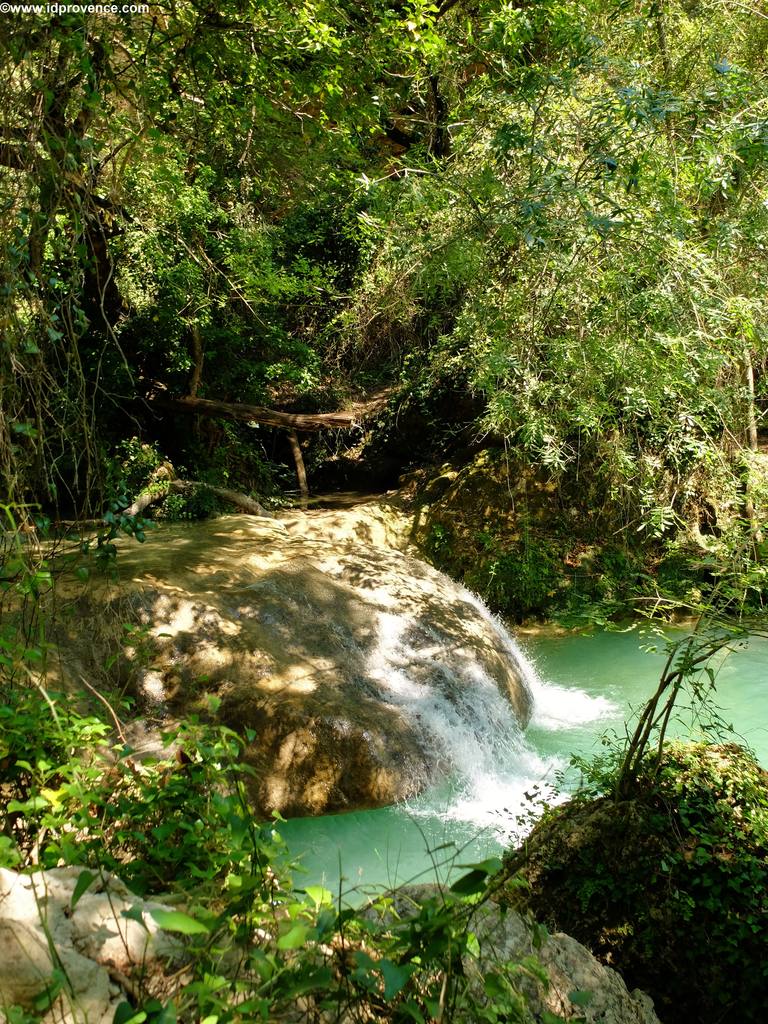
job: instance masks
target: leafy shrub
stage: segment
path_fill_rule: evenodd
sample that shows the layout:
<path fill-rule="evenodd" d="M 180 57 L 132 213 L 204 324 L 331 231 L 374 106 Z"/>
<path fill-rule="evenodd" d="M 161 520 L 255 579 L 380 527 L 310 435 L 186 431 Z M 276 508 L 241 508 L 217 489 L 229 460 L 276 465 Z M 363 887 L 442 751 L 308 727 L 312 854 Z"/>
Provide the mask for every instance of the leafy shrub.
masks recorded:
<path fill-rule="evenodd" d="M 169 494 L 156 511 L 156 518 L 170 521 L 201 520 L 217 515 L 222 509 L 222 504 L 213 491 L 203 485 L 195 488 L 188 493 L 176 494 Z"/>
<path fill-rule="evenodd" d="M 70 696 L 46 691 L 44 701 L 37 689 L 9 685 L 3 688 L 0 716 L 0 755 L 3 766 L 3 808 L 0 814 L 0 828 L 9 838 L 7 862 L 36 858 L 46 868 L 62 862 L 114 870 L 141 892 L 174 884 L 199 885 L 234 869 L 243 857 L 244 835 L 260 839 L 259 829 L 251 824 L 239 780 L 248 769 L 239 763 L 241 740 L 224 728 L 205 727 L 193 721 L 165 736 L 170 752 L 163 758 L 138 762 L 129 747 L 111 747 L 110 726 L 98 716 L 77 710 Z"/>
<path fill-rule="evenodd" d="M 471 586 L 475 584 L 489 604 L 504 614 L 509 615 L 520 621 L 533 614 L 541 614 L 552 603 L 562 577 L 562 563 L 548 544 L 524 535 L 521 541 L 506 548 L 493 550 L 490 558 L 467 576 L 467 581 Z"/>
<path fill-rule="evenodd" d="M 125 489 L 130 495 L 135 496 L 145 487 L 152 477 L 153 473 L 162 465 L 164 458 L 156 444 L 143 443 L 138 437 L 132 437 L 120 443 L 117 450 L 118 454 L 120 476 Z"/>
<path fill-rule="evenodd" d="M 509 856 L 508 867 L 520 867 L 531 888 L 525 903 L 536 915 L 591 947 L 595 953 L 621 971 L 630 988 L 635 985 L 650 993 L 665 1024 L 758 1022 L 764 1020 L 764 999 L 768 978 L 768 777 L 749 752 L 735 745 L 675 744 L 666 747 L 657 773 L 655 761 L 649 757 L 639 772 L 633 798 L 619 801 L 596 794 L 609 792 L 615 784 L 615 763 L 603 762 L 590 773 L 587 790 L 567 804 L 549 811 L 521 849 Z"/>

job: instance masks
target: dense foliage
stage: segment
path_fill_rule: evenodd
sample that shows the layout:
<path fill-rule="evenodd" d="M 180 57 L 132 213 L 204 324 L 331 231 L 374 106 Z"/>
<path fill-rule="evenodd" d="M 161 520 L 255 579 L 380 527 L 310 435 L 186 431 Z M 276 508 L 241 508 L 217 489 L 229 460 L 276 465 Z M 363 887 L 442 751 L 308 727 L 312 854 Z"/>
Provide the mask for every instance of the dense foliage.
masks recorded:
<path fill-rule="evenodd" d="M 192 2 L 121 17 L 31 14 L 3 23 L 0 247 L 3 253 L 0 457 L 5 496 L 61 514 L 98 509 L 115 494 L 110 466 L 120 446 L 150 444 L 192 478 L 263 494 L 291 486 L 285 431 L 163 411 L 164 399 L 189 396 L 307 410 L 330 409 L 384 384 L 392 388 L 389 413 L 371 426 L 362 461 L 388 467 L 375 480 L 392 483 L 406 464 L 438 459 L 491 438 L 520 461 L 588 493 L 596 528 L 627 544 L 676 546 L 706 536 L 715 556 L 758 543 L 768 487 L 759 444 L 766 352 L 761 280 L 766 236 L 765 20 L 719 0 L 652 5 L 543 1 L 524 8 L 489 2 L 264 4 L 253 1 L 211 11 Z M 311 472 L 326 480 L 346 442 L 325 434 L 304 444 Z M 528 559 L 500 541 L 499 565 Z M 496 604 L 531 605 L 525 595 L 501 594 Z M 170 514 L 191 514 L 177 497 Z M 560 571 L 570 555 L 554 547 Z"/>
<path fill-rule="evenodd" d="M 0 23 L 0 512 L 0 672 L 3 814 L 0 854 L 7 864 L 66 861 L 116 868 L 148 890 L 187 864 L 221 903 L 202 915 L 199 975 L 178 1006 L 208 1020 L 236 1020 L 241 1010 L 275 1020 L 298 994 L 346 1002 L 361 1019 L 376 1013 L 419 1021 L 442 1013 L 441 990 L 467 1015 L 474 1006 L 454 968 L 469 946 L 466 908 L 427 906 L 421 932 L 378 936 L 373 954 L 356 951 L 346 969 L 325 952 L 353 922 L 322 893 L 299 898 L 281 881 L 270 834 L 250 827 L 236 778 L 225 797 L 213 774 L 231 771 L 237 740 L 200 732 L 182 776 L 168 764 L 138 768 L 106 742 L 107 719 L 37 686 L 48 651 L 39 597 L 51 588 L 54 556 L 34 546 L 55 533 L 57 519 L 104 516 L 91 544 L 97 570 L 110 562 L 119 531 L 143 538 L 144 519 L 126 512 L 137 492 L 171 475 L 264 496 L 292 487 L 286 465 L 299 446 L 295 435 L 237 418 L 166 411 L 173 399 L 206 399 L 313 413 L 386 389 L 390 405 L 362 430 L 302 440 L 311 476 L 332 481 L 343 454 L 386 485 L 411 465 L 451 462 L 472 508 L 432 510 L 422 542 L 429 555 L 518 619 L 560 605 L 577 617 L 593 604 L 614 615 L 633 594 L 654 602 L 764 606 L 768 471 L 760 437 L 767 397 L 764 268 L 768 231 L 768 18 L 748 4 L 714 0 L 542 0 L 517 6 L 500 0 L 225 0 L 215 6 L 182 0 L 141 15 L 23 14 Z M 596 814 L 605 829 L 564 877 L 539 864 L 562 906 L 539 905 L 576 934 L 600 943 L 671 1008 L 675 999 L 650 950 L 670 956 L 701 1021 L 758 1012 L 764 970 L 765 796 L 760 772 L 736 752 L 675 751 L 632 803 L 575 804 L 549 819 L 559 858 L 572 816 Z M 264 929 L 279 952 L 255 945 L 246 982 L 216 973 L 227 948 Z M 157 514 L 178 519 L 217 510 L 213 490 L 168 496 Z M 512 985 L 488 1009 L 488 1021 L 523 1018 L 525 1009 Z M 609 873 L 630 860 L 624 844 L 634 835 L 637 870 L 620 879 Z M 709 942 L 714 956 L 709 969 L 691 960 Z M 518 501 L 510 477 L 543 499 Z M 627 924 L 649 889 L 651 909 Z M 483 506 L 484 481 L 496 487 L 494 502 Z"/>
<path fill-rule="evenodd" d="M 763 1020 L 766 979 L 767 908 L 765 902 L 768 855 L 768 781 L 751 755 L 737 746 L 668 746 L 659 769 L 653 757 L 640 769 L 632 798 L 618 801 L 608 795 L 616 783 L 615 767 L 594 768 L 581 795 L 564 806 L 550 811 L 511 860 L 532 884 L 526 902 L 540 918 L 582 940 L 623 973 L 628 984 L 639 986 L 653 996 L 661 1020 L 672 1022 L 747 1022 Z"/>

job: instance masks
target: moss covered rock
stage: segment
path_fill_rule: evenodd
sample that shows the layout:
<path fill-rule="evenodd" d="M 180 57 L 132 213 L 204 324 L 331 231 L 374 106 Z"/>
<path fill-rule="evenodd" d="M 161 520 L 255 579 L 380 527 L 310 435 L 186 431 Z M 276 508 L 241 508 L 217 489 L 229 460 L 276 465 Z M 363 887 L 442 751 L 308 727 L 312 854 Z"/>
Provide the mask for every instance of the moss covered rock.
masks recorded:
<path fill-rule="evenodd" d="M 481 451 L 467 465 L 442 467 L 425 480 L 410 482 L 415 507 L 413 537 L 434 564 L 481 595 L 496 610 L 518 621 L 566 610 L 577 619 L 581 608 L 599 603 L 606 614 L 621 607 L 624 596 L 636 583 L 640 566 L 631 552 L 609 540 L 614 530 L 606 528 L 598 513 L 584 511 L 593 497 L 586 482 L 569 476 L 556 480 L 547 470 L 509 458 L 504 450 L 491 448 Z"/>
<path fill-rule="evenodd" d="M 768 776 L 749 753 L 739 746 L 671 745 L 665 752 L 658 777 L 649 768 L 640 776 L 634 798 L 616 803 L 611 797 L 577 798 L 547 813 L 522 848 L 508 856 L 508 870 L 519 869 L 529 884 L 529 891 L 510 888 L 510 899 L 523 902 L 543 920 L 572 935 L 621 972 L 628 984 L 650 993 L 665 1024 L 732 1024 L 765 1021 L 764 995 L 768 989 Z"/>

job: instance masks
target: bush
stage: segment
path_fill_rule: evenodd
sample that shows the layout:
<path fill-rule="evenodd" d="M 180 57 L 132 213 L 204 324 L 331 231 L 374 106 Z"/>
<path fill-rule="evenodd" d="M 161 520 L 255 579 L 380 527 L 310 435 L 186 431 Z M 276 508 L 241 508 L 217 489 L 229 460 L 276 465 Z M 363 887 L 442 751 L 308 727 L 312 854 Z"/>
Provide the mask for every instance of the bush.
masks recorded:
<path fill-rule="evenodd" d="M 524 533 L 522 539 L 506 548 L 493 546 L 488 553 L 488 558 L 466 576 L 466 581 L 470 588 L 478 590 L 491 607 L 519 622 L 532 615 L 543 615 L 554 602 L 563 574 L 562 559 L 558 559 L 554 543 L 536 540 Z"/>
<path fill-rule="evenodd" d="M 72 696 L 15 685 L 0 686 L 0 762 L 3 772 L 0 830 L 9 841 L 0 847 L 0 866 L 37 862 L 46 868 L 66 863 L 116 871 L 138 891 L 148 891 L 174 884 L 187 888 L 220 879 L 226 872 L 241 868 L 243 858 L 268 861 L 272 854 L 272 839 L 252 824 L 244 799 L 241 778 L 248 769 L 240 761 L 242 741 L 224 727 L 210 727 L 191 721 L 165 736 L 169 752 L 160 759 L 137 761 L 129 747 L 112 747 L 109 724 L 96 715 L 75 709 Z"/>
<path fill-rule="evenodd" d="M 749 752 L 736 745 L 701 744 L 670 744 L 664 751 L 658 772 L 651 757 L 641 767 L 632 799 L 618 801 L 598 794 L 609 792 L 615 784 L 615 765 L 594 769 L 588 789 L 565 805 L 549 811 L 522 848 L 508 857 L 507 870 L 520 868 L 531 889 L 524 901 L 537 917 L 577 938 L 622 973 L 629 987 L 637 986 L 652 995 L 664 1024 L 747 1024 L 764 1020 L 764 996 L 768 983 L 768 776 Z"/>
<path fill-rule="evenodd" d="M 217 516 L 227 504 L 221 501 L 212 490 L 202 485 L 186 493 L 181 494 L 173 493 L 168 495 L 159 506 L 155 514 L 157 519 L 169 521 L 181 521 L 202 520 Z"/>

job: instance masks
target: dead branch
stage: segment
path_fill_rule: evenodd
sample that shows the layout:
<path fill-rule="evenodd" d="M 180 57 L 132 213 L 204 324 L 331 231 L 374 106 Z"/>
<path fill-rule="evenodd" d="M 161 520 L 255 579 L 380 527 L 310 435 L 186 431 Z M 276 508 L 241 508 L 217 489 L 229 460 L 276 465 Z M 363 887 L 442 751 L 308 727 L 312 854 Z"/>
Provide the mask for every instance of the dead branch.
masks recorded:
<path fill-rule="evenodd" d="M 175 480 L 169 480 L 156 483 L 141 492 L 123 514 L 129 516 L 137 516 L 150 505 L 167 497 L 169 493 L 191 494 L 195 489 L 203 487 L 222 499 L 251 514 L 266 517 L 271 517 L 270 513 L 256 500 L 244 494 L 229 489 L 193 481 Z"/>
<path fill-rule="evenodd" d="M 188 414 L 232 419 L 249 423 L 300 431 L 317 431 L 323 429 L 348 429 L 359 425 L 369 416 L 381 410 L 389 398 L 391 391 L 386 390 L 367 400 L 356 404 L 346 411 L 322 413 L 289 413 L 246 404 L 217 401 L 189 396 L 182 398 L 171 398 L 163 395 L 151 399 L 151 404 L 170 411 Z"/>

